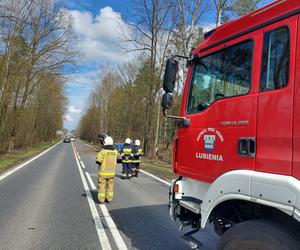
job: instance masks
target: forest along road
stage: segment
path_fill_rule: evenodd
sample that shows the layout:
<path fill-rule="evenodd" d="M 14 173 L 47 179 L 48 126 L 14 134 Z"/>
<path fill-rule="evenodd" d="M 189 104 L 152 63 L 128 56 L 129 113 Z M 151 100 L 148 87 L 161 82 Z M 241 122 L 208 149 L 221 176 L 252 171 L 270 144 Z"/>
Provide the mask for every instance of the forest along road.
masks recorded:
<path fill-rule="evenodd" d="M 167 204 L 168 200 L 168 186 L 144 174 L 129 180 L 120 180 L 121 164 L 117 168 L 117 175 L 115 179 L 115 196 L 112 204 L 99 205 L 97 201 L 97 166 L 95 162 L 96 151 L 90 148 L 81 141 L 73 143 L 60 143 L 49 151 L 15 172 L 0 179 L 0 249 L 152 249 L 189 249 L 181 238 L 182 232 L 179 231 L 179 224 L 172 222 L 169 216 Z M 210 227 L 198 234 L 198 239 L 204 243 L 203 249 L 216 249 L 218 238 Z"/>

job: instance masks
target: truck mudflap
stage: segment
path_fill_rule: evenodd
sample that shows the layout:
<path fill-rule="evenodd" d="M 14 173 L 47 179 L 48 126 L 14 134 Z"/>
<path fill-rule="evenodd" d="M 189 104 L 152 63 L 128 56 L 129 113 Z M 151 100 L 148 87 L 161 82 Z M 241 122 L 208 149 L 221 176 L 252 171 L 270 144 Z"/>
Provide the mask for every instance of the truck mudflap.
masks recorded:
<path fill-rule="evenodd" d="M 176 221 L 176 218 L 179 218 L 181 222 L 182 221 L 190 220 L 190 218 L 195 219 L 201 218 L 201 203 L 203 202 L 193 197 L 183 196 L 182 185 L 179 180 L 181 180 L 181 178 L 180 178 L 176 180 L 173 180 L 170 186 L 169 193 L 169 212 L 170 216 L 173 221 Z"/>
<path fill-rule="evenodd" d="M 184 242 L 189 248 L 194 249 L 199 249 L 203 247 L 203 243 L 194 238 L 193 235 L 200 231 L 200 217 L 201 219 L 200 210 L 200 204 L 190 201 L 183 201 L 181 194 L 179 199 L 174 192 L 174 186 L 178 180 L 182 180 L 180 178 L 176 180 L 173 180 L 169 188 L 169 212 L 171 219 L 175 222 L 177 218 L 181 221 L 180 231 L 182 231 L 184 227 L 191 227 L 192 230 L 184 234 L 183 234 L 182 238 Z M 190 207 L 189 203 L 196 204 L 196 209 L 195 205 L 191 206 Z"/>
<path fill-rule="evenodd" d="M 177 216 L 178 218 L 178 212 L 177 214 L 178 208 L 178 204 L 174 204 L 172 201 L 170 204 L 169 202 L 169 213 L 171 218 L 175 223 Z"/>
<path fill-rule="evenodd" d="M 178 217 L 178 207 L 179 203 L 178 200 L 175 199 L 173 189 L 174 185 L 178 179 L 174 179 L 176 180 L 172 180 L 172 182 L 169 188 L 169 214 L 172 220 L 175 222 L 177 217 Z"/>

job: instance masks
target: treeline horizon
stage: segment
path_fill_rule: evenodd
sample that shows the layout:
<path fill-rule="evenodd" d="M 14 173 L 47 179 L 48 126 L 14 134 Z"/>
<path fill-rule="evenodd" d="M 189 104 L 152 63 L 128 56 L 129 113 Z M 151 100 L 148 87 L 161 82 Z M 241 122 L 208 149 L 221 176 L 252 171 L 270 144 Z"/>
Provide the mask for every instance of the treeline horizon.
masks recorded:
<path fill-rule="evenodd" d="M 61 9 L 55 6 L 53 1 L 43 0 L 28 1 L 24 0 L 7 0 L 1 2 L 0 7 L 0 118 L 0 153 L 10 152 L 16 149 L 33 145 L 39 143 L 52 141 L 56 136 L 56 130 L 63 130 L 63 116 L 66 110 L 67 101 L 64 90 L 65 79 L 63 75 L 63 66 L 72 63 L 75 53 L 70 46 L 73 39 L 72 20 L 70 16 Z"/>

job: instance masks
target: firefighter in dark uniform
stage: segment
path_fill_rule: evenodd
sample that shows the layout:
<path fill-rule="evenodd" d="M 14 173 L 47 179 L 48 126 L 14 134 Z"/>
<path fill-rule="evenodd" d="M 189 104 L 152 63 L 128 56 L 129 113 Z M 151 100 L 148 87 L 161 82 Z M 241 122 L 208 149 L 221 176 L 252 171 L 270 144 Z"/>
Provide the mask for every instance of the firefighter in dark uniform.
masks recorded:
<path fill-rule="evenodd" d="M 132 172 L 131 168 L 133 156 L 133 147 L 132 147 L 130 138 L 127 138 L 121 151 L 122 161 L 122 163 L 123 167 L 121 177 L 122 175 L 122 179 L 130 179 L 132 176 Z"/>
<path fill-rule="evenodd" d="M 140 169 L 141 157 L 143 154 L 142 148 L 141 145 L 140 140 L 135 140 L 134 146 L 133 148 L 133 152 L 132 169 L 132 175 L 136 177 L 138 177 Z"/>

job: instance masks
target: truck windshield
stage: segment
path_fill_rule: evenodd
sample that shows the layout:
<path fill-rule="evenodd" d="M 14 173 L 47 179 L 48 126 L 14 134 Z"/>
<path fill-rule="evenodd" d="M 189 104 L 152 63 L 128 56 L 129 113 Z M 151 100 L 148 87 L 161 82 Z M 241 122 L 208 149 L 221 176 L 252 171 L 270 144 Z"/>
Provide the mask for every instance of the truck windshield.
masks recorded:
<path fill-rule="evenodd" d="M 201 58 L 195 62 L 193 74 L 189 91 L 189 94 L 187 106 L 187 113 L 195 113 L 203 111 L 208 107 L 216 100 L 221 98 L 237 96 L 246 94 L 250 91 L 251 73 L 252 65 L 253 43 L 252 39 L 238 44 Z"/>

